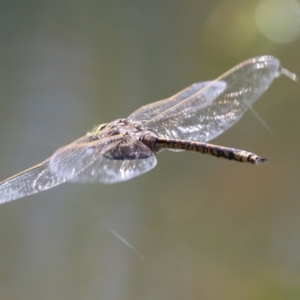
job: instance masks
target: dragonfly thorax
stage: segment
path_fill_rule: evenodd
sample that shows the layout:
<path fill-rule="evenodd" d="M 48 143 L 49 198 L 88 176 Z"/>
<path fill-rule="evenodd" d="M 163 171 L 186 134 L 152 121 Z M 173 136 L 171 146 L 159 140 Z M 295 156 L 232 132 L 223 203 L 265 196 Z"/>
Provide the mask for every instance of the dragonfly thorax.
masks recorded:
<path fill-rule="evenodd" d="M 135 135 L 141 132 L 145 131 L 145 128 L 141 122 L 132 121 L 128 119 L 119 119 L 110 123 L 106 126 L 106 130 L 110 130 L 114 133 L 112 135 L 118 134 L 129 135 Z"/>
<path fill-rule="evenodd" d="M 144 127 L 142 122 L 138 121 L 132 121 L 128 119 L 119 119 L 107 124 L 102 124 L 98 126 L 95 127 L 89 134 L 94 136 L 98 138 L 97 139 L 115 135 L 129 135 L 136 136 L 146 131 L 146 128 Z"/>

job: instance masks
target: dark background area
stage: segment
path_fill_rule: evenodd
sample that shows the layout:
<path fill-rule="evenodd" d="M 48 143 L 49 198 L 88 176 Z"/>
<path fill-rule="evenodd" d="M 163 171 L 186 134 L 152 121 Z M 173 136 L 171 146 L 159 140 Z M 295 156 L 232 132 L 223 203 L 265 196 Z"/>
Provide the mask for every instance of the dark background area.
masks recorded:
<path fill-rule="evenodd" d="M 204 300 L 217 299 L 300 299 L 300 216 L 299 127 L 300 85 L 283 76 L 277 80 L 253 107 L 272 130 L 272 135 L 250 111 L 232 128 L 212 142 L 251 151 L 269 159 L 267 163 L 257 166 L 236 163 L 191 153 L 164 152 L 158 156 L 158 165 L 154 170 L 133 180 L 113 185 L 66 183 L 54 189 L 0 206 L 0 299 L 44 300 L 51 299 L 200 299 Z M 135 1 L 6 1 L 0 3 L 0 180 L 4 179 L 47 158 L 57 149 L 83 135 L 95 125 L 125 117 L 140 106 L 168 97 L 195 82 L 213 79 L 247 58 L 268 54 L 278 57 L 285 68 L 300 75 L 299 1 L 239 1 L 235 0 L 195 1 Z M 115 236 L 114 231 L 134 246 L 139 255 Z"/>

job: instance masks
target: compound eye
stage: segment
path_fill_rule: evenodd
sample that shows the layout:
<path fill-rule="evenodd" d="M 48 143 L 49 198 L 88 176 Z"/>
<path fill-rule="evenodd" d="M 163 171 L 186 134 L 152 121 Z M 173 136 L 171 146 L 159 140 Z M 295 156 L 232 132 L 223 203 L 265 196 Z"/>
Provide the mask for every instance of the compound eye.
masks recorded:
<path fill-rule="evenodd" d="M 93 129 L 91 133 L 94 134 L 96 134 L 103 130 L 108 124 L 106 123 L 102 124 L 101 124 L 97 126 L 94 128 Z"/>
<path fill-rule="evenodd" d="M 103 123 L 105 124 L 102 124 L 98 126 L 99 130 L 100 131 L 106 128 L 107 127 L 107 123 Z"/>

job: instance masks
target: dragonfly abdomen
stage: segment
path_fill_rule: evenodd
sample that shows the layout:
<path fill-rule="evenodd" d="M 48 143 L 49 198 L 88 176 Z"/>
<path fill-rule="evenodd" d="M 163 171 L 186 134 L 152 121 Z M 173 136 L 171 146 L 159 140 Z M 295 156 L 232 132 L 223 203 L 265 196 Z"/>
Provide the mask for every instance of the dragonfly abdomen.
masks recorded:
<path fill-rule="evenodd" d="M 253 153 L 246 151 L 238 149 L 226 147 L 205 143 L 195 141 L 191 141 L 176 139 L 171 139 L 157 138 L 155 142 L 155 147 L 158 151 L 164 149 L 172 149 L 199 152 L 203 154 L 208 154 L 216 157 L 230 160 L 234 160 L 240 162 L 245 162 L 255 164 L 261 163 L 267 160 Z"/>

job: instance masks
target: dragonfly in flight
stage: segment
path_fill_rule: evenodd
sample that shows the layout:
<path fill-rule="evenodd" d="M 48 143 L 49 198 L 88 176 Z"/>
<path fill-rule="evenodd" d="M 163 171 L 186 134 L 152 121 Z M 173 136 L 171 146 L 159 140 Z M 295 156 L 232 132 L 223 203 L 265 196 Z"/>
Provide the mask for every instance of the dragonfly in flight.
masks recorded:
<path fill-rule="evenodd" d="M 283 74 L 296 80 L 296 75 L 281 67 L 279 60 L 272 56 L 261 56 L 244 61 L 213 81 L 195 83 L 171 97 L 166 99 L 143 106 L 131 114 L 125 119 L 118 119 L 110 123 L 99 125 L 82 137 L 70 144 L 59 149 L 48 159 L 26 170 L 0 182 L 0 204 L 52 188 L 66 181 L 114 183 L 131 179 L 153 169 L 157 163 L 156 154 L 165 149 L 181 151 L 192 151 L 241 162 L 257 164 L 267 160 L 247 151 L 210 144 L 206 143 L 221 134 L 237 122 L 251 105 L 266 91 L 275 78 Z"/>

